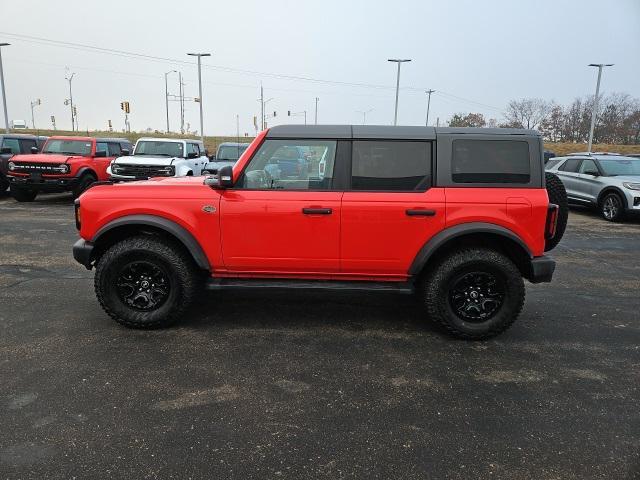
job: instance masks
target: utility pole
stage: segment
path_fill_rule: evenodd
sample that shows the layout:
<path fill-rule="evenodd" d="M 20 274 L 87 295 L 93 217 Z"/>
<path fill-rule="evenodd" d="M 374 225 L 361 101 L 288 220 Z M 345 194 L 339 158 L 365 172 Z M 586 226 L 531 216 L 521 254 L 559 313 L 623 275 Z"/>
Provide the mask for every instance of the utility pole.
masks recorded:
<path fill-rule="evenodd" d="M 201 140 L 204 144 L 203 119 L 203 105 L 202 90 L 201 67 L 201 57 L 208 57 L 212 55 L 209 53 L 189 53 L 186 55 L 197 57 L 198 70 L 199 92 L 200 129 L 200 134 Z"/>
<path fill-rule="evenodd" d="M 261 112 L 261 131 L 265 129 L 265 123 L 264 102 L 264 93 L 262 84 L 261 84 L 260 88 L 260 92 Z"/>
<path fill-rule="evenodd" d="M 397 125 L 398 104 L 399 94 L 400 70 L 402 63 L 411 61 L 411 59 L 388 59 L 389 62 L 397 63 L 397 78 L 396 87 L 395 106 L 394 121 L 393 126 Z"/>
<path fill-rule="evenodd" d="M 169 103 L 168 82 L 168 75 L 171 73 L 176 73 L 175 69 L 170 71 L 164 74 L 165 82 L 165 92 L 166 114 L 166 132 L 170 134 L 169 117 Z"/>
<path fill-rule="evenodd" d="M 183 135 L 184 133 L 184 97 L 182 77 L 181 72 L 179 72 L 179 91 L 180 113 L 180 130 Z"/>
<path fill-rule="evenodd" d="M 75 117 L 73 105 L 72 88 L 72 81 L 75 74 L 76 73 L 73 73 L 69 76 L 65 76 L 65 78 L 69 83 L 69 94 L 70 92 L 69 98 L 71 115 L 72 125 L 72 131 L 75 131 Z"/>
<path fill-rule="evenodd" d="M 367 113 L 369 113 L 373 111 L 374 110 L 373 108 L 366 111 L 356 111 L 356 113 L 359 113 L 363 115 L 363 118 L 362 125 L 365 125 L 366 123 L 366 117 Z"/>
<path fill-rule="evenodd" d="M 39 99 L 35 100 L 37 101 L 32 101 L 30 102 L 31 108 L 32 123 L 32 127 L 35 131 L 36 128 L 35 126 L 34 115 L 34 107 L 37 106 L 41 105 L 41 100 Z"/>
<path fill-rule="evenodd" d="M 8 135 L 9 131 L 9 123 L 7 109 L 7 104 L 5 86 L 3 69 L 1 51 L 2 47 L 9 46 L 9 43 L 4 42 L 0 44 L 0 84 L 2 93 L 3 103 L 4 116 L 5 120 L 5 131 Z"/>
<path fill-rule="evenodd" d="M 613 66 L 613 64 L 589 64 L 589 66 L 594 67 L 598 67 L 598 75 L 597 80 L 596 91 L 594 100 L 593 104 L 591 120 L 589 137 L 588 144 L 588 153 L 591 153 L 592 147 L 593 136 L 596 118 L 598 109 L 599 97 L 599 93 L 602 71 L 604 67 Z"/>
<path fill-rule="evenodd" d="M 318 103 L 319 99 L 317 96 L 315 99 L 315 113 L 314 124 L 317 125 L 318 119 Z"/>
<path fill-rule="evenodd" d="M 430 89 L 426 91 L 426 93 L 428 96 L 427 109 L 426 113 L 426 117 L 425 126 L 428 126 L 429 115 L 430 105 L 431 94 L 435 92 L 435 90 Z"/>

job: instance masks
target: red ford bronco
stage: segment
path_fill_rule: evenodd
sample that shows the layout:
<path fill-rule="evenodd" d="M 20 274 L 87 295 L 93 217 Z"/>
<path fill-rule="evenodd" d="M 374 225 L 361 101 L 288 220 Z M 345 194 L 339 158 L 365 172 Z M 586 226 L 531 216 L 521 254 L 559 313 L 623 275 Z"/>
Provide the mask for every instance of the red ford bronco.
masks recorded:
<path fill-rule="evenodd" d="M 39 192 L 60 192 L 71 191 L 76 198 L 94 182 L 108 180 L 107 167 L 115 157 L 131 152 L 131 144 L 127 139 L 111 138 L 71 137 L 55 136 L 48 139 L 42 149 L 42 154 L 34 154 L 16 155 L 9 160 L 6 167 L 7 178 L 12 196 L 19 202 L 32 202 Z"/>
<path fill-rule="evenodd" d="M 75 259 L 88 268 L 96 267 L 95 288 L 100 305 L 118 322 L 129 327 L 162 327 L 180 318 L 204 285 L 211 289 L 255 287 L 391 290 L 419 293 L 424 302 L 427 317 L 444 326 L 453 335 L 469 339 L 489 338 L 507 329 L 520 313 L 525 298 L 524 278 L 534 283 L 551 281 L 556 262 L 544 254 L 560 241 L 566 221 L 566 194 L 557 177 L 544 175 L 542 138 L 535 130 L 365 126 L 279 126 L 260 133 L 234 166 L 224 166 L 214 176 L 162 179 L 92 187 L 76 201 L 76 222 L 82 238 L 72 247 Z M 281 160 L 292 148 L 306 151 L 306 173 L 292 175 Z"/>

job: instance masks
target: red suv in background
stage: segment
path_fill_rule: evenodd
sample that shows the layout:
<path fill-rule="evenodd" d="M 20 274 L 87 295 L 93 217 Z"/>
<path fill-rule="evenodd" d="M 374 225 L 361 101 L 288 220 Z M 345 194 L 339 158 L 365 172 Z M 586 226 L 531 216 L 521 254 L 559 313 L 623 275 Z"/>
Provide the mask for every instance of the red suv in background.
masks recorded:
<path fill-rule="evenodd" d="M 487 338 L 508 329 L 522 309 L 525 293 L 524 278 L 534 283 L 551 281 L 556 262 L 544 254 L 561 239 L 566 221 L 566 195 L 558 178 L 544 173 L 542 138 L 537 131 L 496 129 L 362 126 L 279 126 L 261 133 L 233 166 L 222 167 L 215 176 L 161 179 L 123 184 L 94 186 L 76 201 L 76 222 L 82 238 L 73 247 L 74 258 L 89 269 L 96 265 L 95 288 L 99 302 L 108 314 L 126 327 L 162 327 L 178 319 L 197 296 L 204 279 L 210 289 L 254 287 L 391 290 L 421 294 L 427 317 L 443 325 L 451 334 L 468 339 Z M 307 171 L 291 176 L 278 174 L 282 155 L 293 148 L 309 151 Z"/>
<path fill-rule="evenodd" d="M 128 154 L 131 150 L 131 144 L 127 139 L 111 138 L 73 137 L 54 136 L 49 138 L 44 145 L 41 154 L 16 155 L 6 162 L 6 173 L 12 196 L 18 201 L 25 202 L 33 201 L 39 192 L 72 192 L 76 198 L 94 182 L 108 180 L 106 169 L 115 157 Z"/>

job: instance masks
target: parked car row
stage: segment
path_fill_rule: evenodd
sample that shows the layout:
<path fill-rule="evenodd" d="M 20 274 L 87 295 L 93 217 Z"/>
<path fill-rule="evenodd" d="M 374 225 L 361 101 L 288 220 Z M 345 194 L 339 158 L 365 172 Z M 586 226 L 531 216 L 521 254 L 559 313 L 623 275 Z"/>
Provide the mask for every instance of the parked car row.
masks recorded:
<path fill-rule="evenodd" d="M 145 180 L 155 177 L 197 176 L 208 173 L 216 173 L 221 166 L 234 164 L 249 144 L 224 143 L 219 146 L 217 154 L 209 157 L 202 141 L 188 139 L 140 138 L 133 147 L 129 140 L 122 138 L 106 138 L 54 136 L 49 138 L 15 134 L 0 136 L 0 193 L 4 193 L 9 188 L 12 196 L 19 202 L 33 201 L 40 192 L 52 193 L 69 192 L 76 198 L 92 184 L 101 181 L 122 181 Z"/>

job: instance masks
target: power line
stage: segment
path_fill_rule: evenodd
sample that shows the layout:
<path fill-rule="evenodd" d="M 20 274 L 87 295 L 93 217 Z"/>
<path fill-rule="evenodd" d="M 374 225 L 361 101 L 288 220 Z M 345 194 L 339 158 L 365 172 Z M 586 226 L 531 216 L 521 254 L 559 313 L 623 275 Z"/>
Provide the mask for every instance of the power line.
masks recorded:
<path fill-rule="evenodd" d="M 19 41 L 38 44 L 93 52 L 157 62 L 167 63 L 177 65 L 195 66 L 196 63 L 167 57 L 163 57 L 117 49 L 99 47 L 92 45 L 73 42 L 68 42 L 27 35 L 4 32 L 0 32 L 0 34 L 11 37 Z M 384 90 L 392 90 L 394 86 L 322 79 L 306 76 L 267 72 L 216 65 L 207 64 L 202 67 L 225 72 L 287 80 L 333 85 Z M 436 94 L 448 96 L 465 102 L 502 112 L 503 109 L 439 90 Z M 423 94 L 425 87 L 405 87 L 400 90 Z"/>

